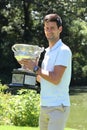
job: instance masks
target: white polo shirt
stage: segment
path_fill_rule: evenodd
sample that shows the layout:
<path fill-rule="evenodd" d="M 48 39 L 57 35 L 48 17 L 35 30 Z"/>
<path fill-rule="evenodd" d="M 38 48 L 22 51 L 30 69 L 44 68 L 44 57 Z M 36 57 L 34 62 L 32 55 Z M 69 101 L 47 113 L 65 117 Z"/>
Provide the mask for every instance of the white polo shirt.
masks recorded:
<path fill-rule="evenodd" d="M 71 78 L 71 70 L 72 54 L 70 48 L 64 44 L 61 40 L 61 38 L 50 50 L 49 46 L 46 50 L 45 56 L 43 61 L 42 64 L 42 69 L 45 71 L 53 71 L 55 65 L 59 65 L 66 66 L 66 69 L 64 73 L 61 81 L 58 85 L 54 85 L 54 84 L 48 81 L 43 78 L 41 78 L 41 94 L 40 92 L 41 99 L 40 97 L 41 101 L 41 106 L 58 106 L 62 104 L 65 106 L 70 106 L 69 91 L 69 86 Z"/>

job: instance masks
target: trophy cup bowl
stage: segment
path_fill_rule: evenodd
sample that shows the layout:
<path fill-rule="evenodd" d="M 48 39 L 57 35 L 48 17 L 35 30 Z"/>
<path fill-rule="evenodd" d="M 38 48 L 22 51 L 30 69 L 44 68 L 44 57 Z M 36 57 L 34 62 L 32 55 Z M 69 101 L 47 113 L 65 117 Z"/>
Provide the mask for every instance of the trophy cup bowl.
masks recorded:
<path fill-rule="evenodd" d="M 30 70 L 27 70 L 23 69 L 23 67 L 20 69 L 21 68 L 15 69 L 13 70 L 12 75 L 12 83 L 8 86 L 12 87 L 12 86 L 16 87 L 15 86 L 19 87 L 26 88 L 26 86 L 32 89 L 35 89 L 36 81 L 36 74 Z M 38 59 L 41 53 L 44 49 L 44 47 L 42 47 L 42 48 L 36 45 L 20 44 L 15 44 L 12 46 L 12 50 L 14 53 L 14 57 L 15 57 L 17 61 L 19 61 L 23 59 L 30 59 L 35 60 L 37 57 Z M 24 65 L 20 65 L 22 66 Z"/>
<path fill-rule="evenodd" d="M 23 59 L 34 59 L 34 60 L 39 57 L 41 53 L 44 49 L 42 46 L 42 48 L 38 46 L 34 45 L 22 44 L 16 44 L 12 46 L 12 50 L 14 53 L 14 55 L 18 62 L 19 61 Z"/>

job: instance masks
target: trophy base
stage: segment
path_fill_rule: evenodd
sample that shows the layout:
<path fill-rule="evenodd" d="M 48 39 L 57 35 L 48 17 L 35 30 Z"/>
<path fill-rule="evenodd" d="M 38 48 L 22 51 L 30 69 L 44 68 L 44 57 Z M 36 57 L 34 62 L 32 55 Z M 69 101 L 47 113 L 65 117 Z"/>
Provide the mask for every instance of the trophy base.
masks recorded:
<path fill-rule="evenodd" d="M 9 87 L 21 87 L 19 88 L 23 87 L 21 88 L 28 88 L 26 87 L 30 88 L 33 88 L 34 90 L 36 83 L 36 74 L 33 72 L 24 70 L 14 69 L 12 73 L 12 83 L 9 84 Z"/>
<path fill-rule="evenodd" d="M 9 86 L 9 88 L 22 89 L 30 89 L 38 91 L 39 89 L 39 87 L 38 86 L 28 85 L 21 84 L 17 83 L 11 83 L 7 86 Z"/>

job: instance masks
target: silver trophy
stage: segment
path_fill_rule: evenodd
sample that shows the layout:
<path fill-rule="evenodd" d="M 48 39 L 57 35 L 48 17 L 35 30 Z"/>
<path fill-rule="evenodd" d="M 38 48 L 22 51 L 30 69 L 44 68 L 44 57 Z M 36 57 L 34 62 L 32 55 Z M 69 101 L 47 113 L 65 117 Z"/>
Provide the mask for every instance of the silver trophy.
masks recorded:
<path fill-rule="evenodd" d="M 26 70 L 23 68 L 23 65 L 21 65 L 22 67 L 17 69 L 14 69 L 12 73 L 12 83 L 9 85 L 12 86 L 23 87 L 27 86 L 33 88 L 31 87 L 35 87 L 36 81 L 36 74 L 30 70 Z M 42 48 L 36 45 L 20 44 L 15 44 L 12 46 L 12 50 L 14 53 L 14 57 L 15 57 L 17 61 L 19 61 L 23 59 L 29 59 L 36 60 L 38 57 L 39 59 L 39 57 L 41 53 L 44 49 L 44 47 L 42 47 Z"/>

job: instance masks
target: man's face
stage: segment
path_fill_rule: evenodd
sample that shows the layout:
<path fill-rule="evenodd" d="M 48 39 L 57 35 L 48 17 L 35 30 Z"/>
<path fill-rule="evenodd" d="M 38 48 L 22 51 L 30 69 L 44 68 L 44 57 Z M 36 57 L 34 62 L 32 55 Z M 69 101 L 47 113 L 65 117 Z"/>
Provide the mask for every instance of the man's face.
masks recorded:
<path fill-rule="evenodd" d="M 49 42 L 50 41 L 56 41 L 59 37 L 62 30 L 62 28 L 60 26 L 59 29 L 56 23 L 57 22 L 45 22 L 44 27 L 44 29 L 45 35 Z"/>

